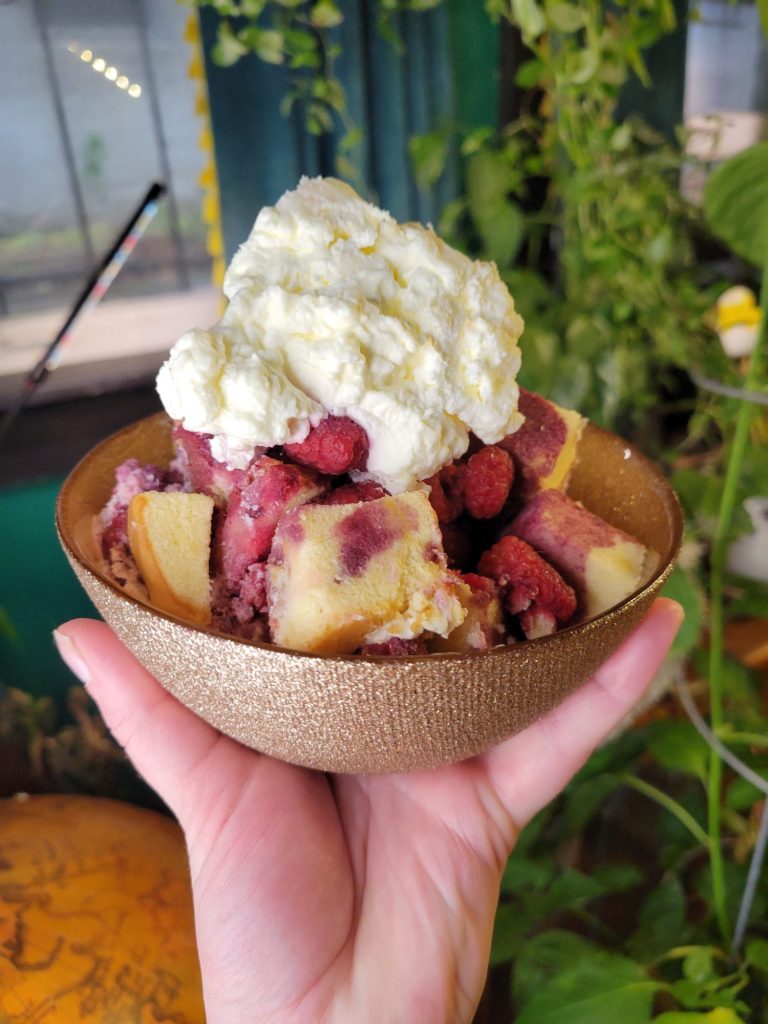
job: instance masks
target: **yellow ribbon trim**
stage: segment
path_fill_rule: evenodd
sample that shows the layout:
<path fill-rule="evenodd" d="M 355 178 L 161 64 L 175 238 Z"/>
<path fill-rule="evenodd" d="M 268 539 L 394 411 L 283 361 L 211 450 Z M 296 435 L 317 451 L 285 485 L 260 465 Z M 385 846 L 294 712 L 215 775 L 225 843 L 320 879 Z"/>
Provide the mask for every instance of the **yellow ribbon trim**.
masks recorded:
<path fill-rule="evenodd" d="M 197 182 L 203 191 L 202 208 L 202 219 L 207 228 L 206 249 L 212 260 L 212 281 L 216 287 L 222 287 L 226 268 L 221 221 L 220 193 L 210 115 L 210 109 L 198 17 L 197 12 L 190 12 L 185 27 L 183 37 L 192 47 L 192 55 L 187 70 L 187 75 L 198 83 L 195 100 L 195 114 L 203 121 L 197 144 L 208 158 Z"/>

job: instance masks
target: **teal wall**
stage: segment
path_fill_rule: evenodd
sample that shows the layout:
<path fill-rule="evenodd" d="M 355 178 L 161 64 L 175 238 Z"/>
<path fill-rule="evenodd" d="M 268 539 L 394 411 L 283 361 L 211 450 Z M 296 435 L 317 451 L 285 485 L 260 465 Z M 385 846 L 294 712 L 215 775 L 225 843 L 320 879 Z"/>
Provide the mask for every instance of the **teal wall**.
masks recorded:
<path fill-rule="evenodd" d="M 58 657 L 51 635 L 54 628 L 67 619 L 78 616 L 95 617 L 97 613 L 77 581 L 60 547 L 54 525 L 55 503 L 61 479 L 48 479 L 0 491 L 0 538 L 0 605 L 16 633 L 16 637 L 0 636 L 0 683 L 25 689 L 35 694 L 63 694 L 76 680 Z"/>

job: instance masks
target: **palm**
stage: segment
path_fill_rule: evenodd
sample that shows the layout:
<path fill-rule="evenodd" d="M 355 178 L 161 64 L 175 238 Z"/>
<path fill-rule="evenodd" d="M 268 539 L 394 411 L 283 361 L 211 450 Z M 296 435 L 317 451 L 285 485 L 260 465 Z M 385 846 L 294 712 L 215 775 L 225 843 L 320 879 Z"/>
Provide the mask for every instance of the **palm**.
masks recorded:
<path fill-rule="evenodd" d="M 470 1020 L 483 985 L 500 873 L 521 825 L 558 792 L 599 741 L 638 699 L 665 653 L 681 618 L 673 603 L 660 601 L 639 630 L 590 682 L 539 723 L 481 756 L 437 771 L 385 776 L 327 776 L 258 755 L 223 737 L 176 702 L 146 673 L 101 622 L 70 622 L 58 635 L 63 655 L 85 677 L 105 719 L 136 764 L 176 814 L 185 831 L 189 851 L 198 940 L 209 1024 L 367 1021 L 404 1024 Z"/>
<path fill-rule="evenodd" d="M 484 979 L 500 870 L 514 839 L 514 825 L 500 807 L 495 822 L 485 806 L 494 799 L 481 759 L 437 772 L 395 776 L 327 777 L 254 755 L 235 744 L 219 744 L 200 772 L 207 778 L 198 809 L 203 812 L 190 850 L 199 935 L 229 935 L 227 949 L 201 941 L 200 950 L 206 983 L 226 991 L 256 991 L 268 995 L 257 1008 L 249 997 L 249 1020 L 320 1020 L 329 1011 L 340 1020 L 369 1020 L 370 991 L 355 992 L 357 976 L 378 979 L 377 1020 L 460 1021 L 470 1018 Z M 232 962 L 229 945 L 259 953 Z M 223 802 L 218 779 L 238 779 Z M 242 1020 L 245 1007 L 231 1008 L 231 1020 Z M 258 905 L 264 920 L 254 920 L 253 905 Z"/>

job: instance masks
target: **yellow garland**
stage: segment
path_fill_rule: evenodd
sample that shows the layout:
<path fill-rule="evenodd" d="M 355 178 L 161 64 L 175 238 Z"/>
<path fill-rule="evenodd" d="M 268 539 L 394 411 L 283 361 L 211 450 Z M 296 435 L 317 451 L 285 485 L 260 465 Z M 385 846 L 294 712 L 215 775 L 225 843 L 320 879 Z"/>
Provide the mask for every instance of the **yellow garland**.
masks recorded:
<path fill-rule="evenodd" d="M 196 12 L 190 12 L 184 31 L 184 40 L 190 44 L 193 54 L 187 69 L 187 76 L 198 83 L 195 101 L 195 112 L 203 123 L 197 143 L 208 159 L 197 181 L 203 192 L 202 209 L 202 219 L 207 228 L 206 249 L 212 260 L 212 281 L 218 288 L 222 286 L 226 267 L 221 222 L 220 193 L 210 117 L 210 110 L 198 16 Z"/>

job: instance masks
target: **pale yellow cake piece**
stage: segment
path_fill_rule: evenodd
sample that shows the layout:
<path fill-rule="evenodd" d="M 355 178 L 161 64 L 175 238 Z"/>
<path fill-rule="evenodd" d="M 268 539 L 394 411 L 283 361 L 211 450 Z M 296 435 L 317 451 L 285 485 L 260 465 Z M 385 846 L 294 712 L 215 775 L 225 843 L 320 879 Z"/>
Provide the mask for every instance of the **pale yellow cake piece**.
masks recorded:
<path fill-rule="evenodd" d="M 325 654 L 346 654 L 369 642 L 385 641 L 388 637 L 413 638 L 426 632 L 447 636 L 465 619 L 466 611 L 462 598 L 466 586 L 447 568 L 436 517 L 425 493 L 411 492 L 362 503 L 346 505 L 305 505 L 285 515 L 278 526 L 269 564 L 269 617 L 274 643 L 297 650 Z"/>
<path fill-rule="evenodd" d="M 211 603 L 209 570 L 212 516 L 214 503 L 212 498 L 201 494 L 174 492 L 144 492 L 133 497 L 128 507 L 127 526 L 130 548 L 148 592 L 150 601 L 161 610 L 200 625 L 207 625 L 211 617 Z"/>
<path fill-rule="evenodd" d="M 429 641 L 429 650 L 436 652 L 454 652 L 465 653 L 469 651 L 485 650 L 504 642 L 505 632 L 504 617 L 501 603 L 492 582 L 468 573 L 461 589 L 460 597 L 467 613 L 464 621 L 446 637 L 436 636 Z"/>

